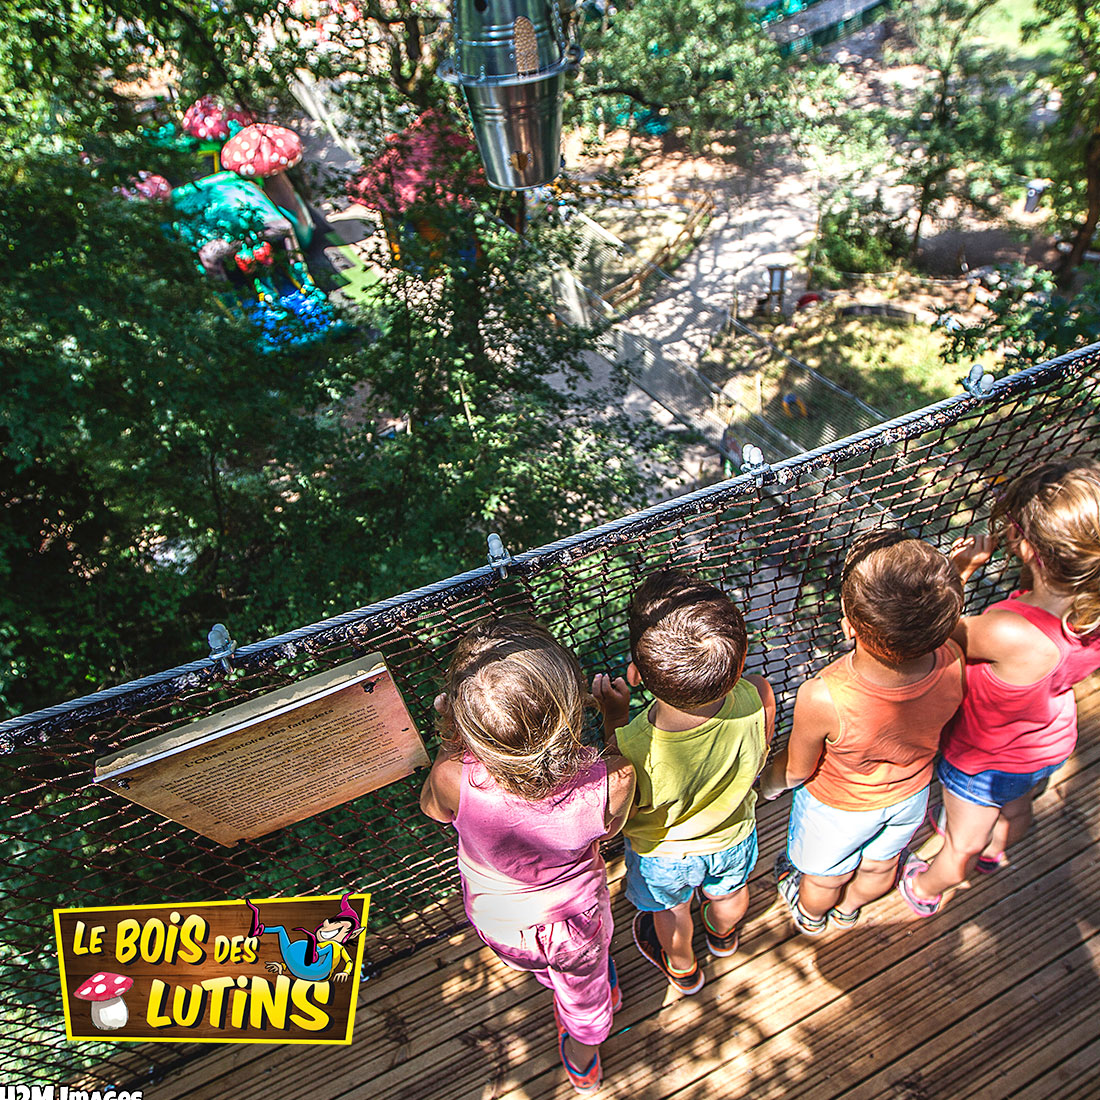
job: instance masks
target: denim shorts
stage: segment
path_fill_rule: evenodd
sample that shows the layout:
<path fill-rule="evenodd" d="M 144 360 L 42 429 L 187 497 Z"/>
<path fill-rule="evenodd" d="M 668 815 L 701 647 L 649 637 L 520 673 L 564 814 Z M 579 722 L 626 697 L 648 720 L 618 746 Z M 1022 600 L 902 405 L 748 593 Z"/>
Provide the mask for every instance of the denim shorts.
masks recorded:
<path fill-rule="evenodd" d="M 910 840 L 923 820 L 928 800 L 927 787 L 899 803 L 884 808 L 861 811 L 843 810 L 828 806 L 815 798 L 802 786 L 794 790 L 788 827 L 787 854 L 790 861 L 803 874 L 824 877 L 844 875 L 855 871 L 863 860 L 889 861 L 897 857 Z"/>
<path fill-rule="evenodd" d="M 936 773 L 944 789 L 961 799 L 979 805 L 999 808 L 1025 795 L 1040 782 L 1055 772 L 1065 761 L 1026 773 L 1017 773 L 989 770 L 972 775 L 960 770 L 941 758 L 936 765 Z"/>
<path fill-rule="evenodd" d="M 699 886 L 708 897 L 719 898 L 734 893 L 745 885 L 757 861 L 757 837 L 755 826 L 749 836 L 729 849 L 708 855 L 677 857 L 648 856 L 636 854 L 627 838 L 625 845 L 627 899 L 638 909 L 647 912 L 666 911 L 691 899 L 694 889 Z"/>

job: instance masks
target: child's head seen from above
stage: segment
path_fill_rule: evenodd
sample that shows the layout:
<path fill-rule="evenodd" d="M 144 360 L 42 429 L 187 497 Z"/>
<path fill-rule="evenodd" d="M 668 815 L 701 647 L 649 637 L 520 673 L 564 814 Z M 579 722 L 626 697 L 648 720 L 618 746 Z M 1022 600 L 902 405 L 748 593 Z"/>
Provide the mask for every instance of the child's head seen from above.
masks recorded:
<path fill-rule="evenodd" d="M 844 614 L 861 647 L 887 665 L 898 665 L 933 652 L 948 639 L 959 620 L 963 605 L 962 581 L 946 556 L 928 544 L 897 529 L 881 529 L 863 533 L 856 538 L 846 556 L 842 572 L 841 597 Z"/>
<path fill-rule="evenodd" d="M 668 569 L 650 575 L 635 592 L 630 605 L 629 624 L 632 659 L 643 684 L 657 699 L 671 706 L 683 709 L 697 708 L 724 698 L 740 678 L 747 649 L 747 632 L 741 612 L 720 589 L 684 571 Z"/>
<path fill-rule="evenodd" d="M 1007 550 L 1019 556 L 1025 539 L 1033 554 L 1030 566 L 1038 566 L 1048 585 L 1057 592 L 1075 596 L 1066 620 L 1078 634 L 1090 634 L 1100 626 L 1100 464 L 1093 462 L 1049 462 L 1011 481 L 993 505 L 992 527 Z M 1030 576 L 1025 576 L 1024 588 L 1032 583 Z"/>
<path fill-rule="evenodd" d="M 510 793 L 533 801 L 547 797 L 578 772 L 582 757 L 585 710 L 592 702 L 580 667 L 574 655 L 558 643 L 544 626 L 525 616 L 512 615 L 476 625 L 459 641 L 448 670 L 444 703 L 441 707 L 440 726 L 444 739 L 480 761 L 499 786 Z"/>

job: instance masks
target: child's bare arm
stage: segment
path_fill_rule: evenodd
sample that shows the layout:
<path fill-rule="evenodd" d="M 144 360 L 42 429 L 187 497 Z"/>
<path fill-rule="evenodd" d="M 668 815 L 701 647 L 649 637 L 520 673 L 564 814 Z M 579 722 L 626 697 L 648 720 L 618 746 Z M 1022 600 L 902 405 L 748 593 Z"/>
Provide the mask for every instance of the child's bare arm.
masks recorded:
<path fill-rule="evenodd" d="M 461 778 L 461 757 L 448 750 L 442 750 L 433 765 L 423 786 L 420 797 L 420 808 L 426 816 L 443 823 L 451 823 L 458 809 Z"/>
<path fill-rule="evenodd" d="M 753 685 L 757 690 L 765 711 L 765 733 L 767 745 L 771 745 L 775 731 L 777 707 L 774 693 L 768 681 L 763 676 L 752 674 L 744 676 L 745 680 Z"/>
<path fill-rule="evenodd" d="M 992 535 L 963 536 L 953 542 L 948 555 L 949 560 L 958 573 L 964 585 L 980 567 L 989 561 L 997 544 L 996 537 Z"/>
<path fill-rule="evenodd" d="M 604 719 L 605 742 L 607 752 L 618 755 L 618 749 L 615 731 L 629 723 L 629 710 L 630 688 L 625 679 L 618 677 L 613 680 L 608 674 L 597 674 L 593 679 L 591 690 Z"/>
<path fill-rule="evenodd" d="M 630 762 L 621 756 L 616 755 L 607 758 L 608 801 L 605 816 L 606 833 L 604 839 L 615 836 L 623 827 L 632 809 L 636 785 L 635 772 Z"/>
<path fill-rule="evenodd" d="M 770 762 L 761 777 L 761 796 L 767 800 L 773 799 L 786 790 L 800 785 L 812 776 L 818 765 L 828 736 L 836 731 L 837 724 L 835 707 L 823 681 L 815 678 L 806 682 L 800 687 L 796 697 L 791 734 L 786 748 Z"/>

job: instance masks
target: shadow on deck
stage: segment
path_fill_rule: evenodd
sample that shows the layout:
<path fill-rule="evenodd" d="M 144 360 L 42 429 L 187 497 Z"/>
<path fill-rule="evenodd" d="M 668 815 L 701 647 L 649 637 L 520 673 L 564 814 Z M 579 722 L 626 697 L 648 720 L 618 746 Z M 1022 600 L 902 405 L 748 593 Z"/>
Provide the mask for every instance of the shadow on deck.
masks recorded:
<path fill-rule="evenodd" d="M 1022 1097 L 1046 1100 L 1100 1095 L 1100 936 L 1100 868 L 1095 844 L 1100 823 L 1100 680 L 1095 677 L 1080 694 L 1081 744 L 1036 803 L 1038 828 L 1012 852 L 1010 867 L 958 891 L 938 918 L 922 921 L 912 916 L 895 893 L 870 908 L 858 928 L 811 939 L 798 935 L 776 903 L 770 868 L 783 843 L 788 799 L 761 807 L 760 858 L 738 955 L 712 961 L 696 936 L 708 982 L 694 998 L 677 995 L 637 953 L 630 939 L 631 908 L 622 892 L 622 858 L 610 863 L 616 930 L 613 946 L 626 1003 L 603 1050 L 605 1081 L 599 1097 L 683 1100 L 738 1096 L 907 1100 Z M 351 1047 L 227 1045 L 149 1091 L 156 1100 L 274 1095 L 283 1100 L 462 1100 L 567 1098 L 575 1096 L 557 1061 L 550 995 L 532 980 L 499 964 L 469 930 L 386 970 L 363 988 Z M 930 853 L 939 842 L 934 836 L 922 845 Z"/>

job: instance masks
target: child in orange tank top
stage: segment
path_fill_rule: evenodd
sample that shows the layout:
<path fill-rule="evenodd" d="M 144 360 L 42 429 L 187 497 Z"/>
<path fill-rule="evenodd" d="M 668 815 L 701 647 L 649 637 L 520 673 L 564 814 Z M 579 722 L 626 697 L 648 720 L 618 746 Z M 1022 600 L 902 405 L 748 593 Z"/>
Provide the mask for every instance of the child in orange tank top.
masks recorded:
<path fill-rule="evenodd" d="M 761 795 L 769 800 L 794 787 L 786 853 L 776 863 L 777 886 L 800 933 L 823 934 L 830 918 L 841 929 L 855 925 L 862 906 L 887 894 L 893 885 L 900 855 L 924 817 L 941 730 L 961 703 L 965 688 L 965 659 L 951 638 L 963 606 L 962 587 L 957 573 L 943 553 L 899 530 L 877 530 L 858 537 L 845 559 L 841 583 L 842 629 L 856 647 L 799 687 L 788 746 L 771 762 L 761 777 Z"/>

